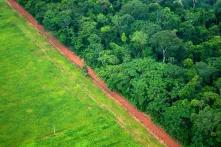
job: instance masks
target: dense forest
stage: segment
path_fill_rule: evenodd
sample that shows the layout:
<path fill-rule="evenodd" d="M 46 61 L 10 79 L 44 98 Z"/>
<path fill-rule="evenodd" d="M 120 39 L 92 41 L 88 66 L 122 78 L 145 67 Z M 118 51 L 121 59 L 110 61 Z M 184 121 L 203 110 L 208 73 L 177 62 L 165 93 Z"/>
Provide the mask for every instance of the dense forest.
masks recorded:
<path fill-rule="evenodd" d="M 160 125 L 172 136 L 185 146 L 206 146 L 210 147 L 215 146 L 221 146 L 221 35 L 221 0 L 18 0 L 34 17 L 65 44 L 85 60 L 88 65 L 93 67 L 106 82 L 111 89 L 119 92 L 142 111 L 152 116 L 153 120 Z"/>

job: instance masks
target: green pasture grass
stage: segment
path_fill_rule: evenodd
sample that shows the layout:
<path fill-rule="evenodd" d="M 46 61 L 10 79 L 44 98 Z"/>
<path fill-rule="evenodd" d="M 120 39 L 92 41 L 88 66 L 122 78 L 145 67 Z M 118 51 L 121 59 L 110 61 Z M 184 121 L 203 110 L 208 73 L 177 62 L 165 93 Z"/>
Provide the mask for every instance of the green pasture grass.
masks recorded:
<path fill-rule="evenodd" d="M 115 102 L 109 99 L 100 89 L 96 87 L 90 79 L 82 74 L 81 70 L 74 65 L 64 57 L 54 48 L 34 29 L 26 21 L 7 5 L 5 1 L 0 0 L 0 146 L 4 147 L 23 146 L 109 146 L 148 146 L 153 147 L 158 146 L 162 146 L 154 137 L 150 135 L 146 129 Z"/>

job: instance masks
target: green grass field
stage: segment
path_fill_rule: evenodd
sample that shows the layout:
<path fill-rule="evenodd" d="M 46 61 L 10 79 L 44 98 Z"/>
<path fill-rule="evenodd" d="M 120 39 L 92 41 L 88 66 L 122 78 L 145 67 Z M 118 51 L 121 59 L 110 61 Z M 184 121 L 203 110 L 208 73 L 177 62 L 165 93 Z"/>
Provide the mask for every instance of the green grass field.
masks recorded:
<path fill-rule="evenodd" d="M 6 147 L 19 146 L 134 146 L 162 146 L 159 142 L 148 133 L 144 127 L 133 118 L 122 108 L 117 104 L 105 96 L 103 92 L 96 87 L 89 78 L 83 76 L 80 70 L 72 64 L 61 55 L 31 26 L 2 0 L 0 0 L 0 93 L 0 146 Z"/>

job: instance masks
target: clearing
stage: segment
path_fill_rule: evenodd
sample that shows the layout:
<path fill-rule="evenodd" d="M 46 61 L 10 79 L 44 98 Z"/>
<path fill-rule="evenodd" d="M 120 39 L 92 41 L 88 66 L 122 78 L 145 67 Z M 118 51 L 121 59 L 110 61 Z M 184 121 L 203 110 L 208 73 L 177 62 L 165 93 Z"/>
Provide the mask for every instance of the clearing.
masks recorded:
<path fill-rule="evenodd" d="M 34 29 L 21 17 L 13 10 L 9 8 L 5 1 L 0 0 L 0 69 L 0 146 L 80 146 L 152 146 L 162 146 L 154 137 L 150 135 L 146 129 L 123 109 L 120 105 L 106 97 L 104 93 L 98 88 L 93 83 L 89 78 L 85 77 L 79 69 L 64 57 L 54 48 Z"/>

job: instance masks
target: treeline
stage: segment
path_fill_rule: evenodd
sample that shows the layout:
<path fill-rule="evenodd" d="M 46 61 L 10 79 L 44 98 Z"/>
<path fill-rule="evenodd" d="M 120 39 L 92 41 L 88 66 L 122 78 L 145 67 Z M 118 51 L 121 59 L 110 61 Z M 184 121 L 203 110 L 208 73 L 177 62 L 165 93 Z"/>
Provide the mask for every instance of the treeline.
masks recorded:
<path fill-rule="evenodd" d="M 55 34 L 60 40 L 72 49 L 100 74 L 107 83 L 110 88 L 121 93 L 126 97 L 141 110 L 151 115 L 155 122 L 160 124 L 169 134 L 176 138 L 185 146 L 217 146 L 221 146 L 221 36 L 221 0 L 116 0 L 18 0 L 33 16 L 49 30 Z"/>

